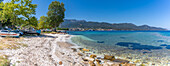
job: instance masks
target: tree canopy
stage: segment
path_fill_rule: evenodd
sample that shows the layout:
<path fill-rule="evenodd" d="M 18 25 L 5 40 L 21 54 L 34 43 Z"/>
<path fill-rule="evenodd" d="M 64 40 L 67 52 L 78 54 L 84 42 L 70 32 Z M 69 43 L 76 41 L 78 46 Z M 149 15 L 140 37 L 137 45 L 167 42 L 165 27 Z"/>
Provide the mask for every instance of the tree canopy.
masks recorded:
<path fill-rule="evenodd" d="M 5 0 L 0 0 L 0 3 L 3 1 Z"/>
<path fill-rule="evenodd" d="M 65 12 L 64 3 L 60 3 L 59 1 L 53 1 L 49 6 L 48 10 L 49 10 L 47 14 L 48 16 L 49 21 L 49 25 L 54 28 L 58 27 L 60 24 L 61 23 L 64 21 L 65 20 L 63 20 L 65 16 Z"/>
<path fill-rule="evenodd" d="M 31 26 L 34 26 L 37 25 L 38 22 L 37 22 L 37 18 L 35 18 L 34 16 L 31 15 L 35 15 L 36 13 L 35 14 L 37 6 L 36 4 L 32 4 L 32 0 L 11 0 L 11 2 L 4 3 L 2 2 L 0 3 L 0 9 L 3 9 L 0 11 L 0 14 L 1 16 L 0 16 L 0 19 L 1 19 L 2 23 L 5 23 L 8 22 L 11 23 L 12 25 L 15 25 L 15 26 L 23 26 L 24 27 L 24 26 L 30 26 L 30 24 L 31 24 Z M 37 22 L 37 23 L 31 23 L 33 19 L 33 22 Z M 35 24 L 35 25 L 32 25 L 32 24 Z"/>
<path fill-rule="evenodd" d="M 39 20 L 38 28 L 41 29 L 49 28 L 48 17 L 44 16 L 41 16 Z"/>

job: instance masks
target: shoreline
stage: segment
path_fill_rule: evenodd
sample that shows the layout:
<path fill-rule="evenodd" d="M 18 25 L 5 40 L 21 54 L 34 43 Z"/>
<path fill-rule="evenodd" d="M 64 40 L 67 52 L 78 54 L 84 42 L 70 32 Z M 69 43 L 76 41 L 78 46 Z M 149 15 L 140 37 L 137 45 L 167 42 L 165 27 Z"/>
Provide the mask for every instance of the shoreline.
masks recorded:
<path fill-rule="evenodd" d="M 10 65 L 23 66 L 23 65 L 42 66 L 80 66 L 87 66 L 91 65 L 104 66 L 118 66 L 120 65 L 125 66 L 129 65 L 130 66 L 138 66 L 142 64 L 136 64 L 131 62 L 124 58 L 111 55 L 108 55 L 93 53 L 94 50 L 85 48 L 86 47 L 79 46 L 71 41 L 71 38 L 76 36 L 75 35 L 63 34 L 45 34 L 41 36 L 29 36 L 18 38 L 24 40 L 18 42 L 23 43 L 29 45 L 26 47 L 22 47 L 18 49 L 14 50 L 10 50 L 8 49 L 4 50 L 0 50 L 0 53 L 2 53 L 8 56 L 8 58 L 10 61 Z"/>
<path fill-rule="evenodd" d="M 96 55 L 96 57 L 104 58 L 105 55 L 104 54 L 97 54 L 97 53 L 93 53 L 93 51 L 91 51 L 92 49 L 89 49 L 90 51 L 87 52 L 87 53 L 86 52 L 82 52 L 89 55 L 85 57 L 90 57 L 91 55 Z M 80 48 L 81 47 L 81 48 L 86 48 L 81 46 L 78 46 L 76 43 L 72 42 L 71 38 L 76 37 L 76 35 L 71 35 L 68 41 L 71 44 L 75 45 L 75 46 Z M 104 66 L 106 65 L 107 66 L 108 65 L 107 62 L 109 62 L 111 66 L 113 64 L 115 63 L 113 61 L 108 61 L 108 60 L 106 61 L 103 59 L 104 61 L 100 60 L 102 63 L 101 64 L 104 64 Z M 129 63 L 130 66 L 138 66 L 142 64 L 139 64 L 137 65 L 132 62 L 129 61 L 127 64 Z M 115 57 L 115 59 L 120 59 L 120 61 L 119 62 L 121 62 L 121 59 L 123 61 L 128 60 L 121 57 L 116 57 L 116 56 L 114 56 Z M 121 65 L 121 63 L 120 64 L 116 63 L 116 65 Z M 89 53 L 89 52 L 91 52 Z M 110 56 L 112 56 L 110 55 Z M 113 62 L 111 63 L 111 62 Z M 90 53 L 91 53 L 91 54 Z M 126 66 L 126 65 L 125 66 Z"/>
<path fill-rule="evenodd" d="M 146 66 L 157 66 L 158 65 L 158 66 L 161 66 L 162 64 L 158 64 L 158 63 L 152 63 L 152 62 L 149 62 L 149 63 L 138 62 L 136 63 L 136 61 L 138 61 L 139 59 L 128 59 L 124 57 L 115 56 L 116 59 L 128 60 L 129 61 L 129 63 L 136 64 L 136 66 L 140 66 L 140 65 L 146 65 Z M 98 56 L 103 56 L 104 57 L 105 54 L 92 53 Z M 169 64 L 166 63 L 165 65 L 163 64 L 163 66 L 169 66 Z M 92 51 L 94 51 L 94 52 L 98 50 L 94 50 L 94 49 Z M 109 53 L 108 54 L 106 53 L 106 55 L 109 55 Z M 87 47 L 83 47 L 83 48 L 87 48 Z M 88 48 L 89 49 L 90 47 Z M 90 50 L 91 50 L 91 49 Z"/>

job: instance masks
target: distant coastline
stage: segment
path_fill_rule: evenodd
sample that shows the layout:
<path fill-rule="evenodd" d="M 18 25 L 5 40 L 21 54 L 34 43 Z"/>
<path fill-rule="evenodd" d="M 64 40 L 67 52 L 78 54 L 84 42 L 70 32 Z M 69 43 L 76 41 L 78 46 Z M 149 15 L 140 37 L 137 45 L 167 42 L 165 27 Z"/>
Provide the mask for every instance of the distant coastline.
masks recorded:
<path fill-rule="evenodd" d="M 146 25 L 137 26 L 137 25 L 130 23 L 114 23 L 100 22 L 87 21 L 83 20 L 68 19 L 65 19 L 63 23 L 58 27 L 63 28 L 68 28 L 72 31 L 87 31 L 85 30 L 94 31 L 168 31 L 167 29 L 159 27 L 154 27 Z"/>

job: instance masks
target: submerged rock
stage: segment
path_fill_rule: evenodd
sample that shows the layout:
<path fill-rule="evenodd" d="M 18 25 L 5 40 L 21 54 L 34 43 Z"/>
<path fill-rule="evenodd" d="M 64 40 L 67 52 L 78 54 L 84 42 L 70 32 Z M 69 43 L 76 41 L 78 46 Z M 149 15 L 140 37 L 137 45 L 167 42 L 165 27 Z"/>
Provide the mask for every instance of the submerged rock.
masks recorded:
<path fill-rule="evenodd" d="M 104 59 L 107 60 L 111 60 L 111 61 L 115 60 L 115 56 L 104 55 Z"/>
<path fill-rule="evenodd" d="M 116 59 L 112 62 L 117 62 L 122 64 L 126 64 L 130 62 L 127 60 L 120 59 Z"/>
<path fill-rule="evenodd" d="M 120 37 L 121 39 L 125 39 L 127 37 Z"/>
<path fill-rule="evenodd" d="M 91 50 L 83 48 L 82 51 L 87 51 L 87 52 Z"/>
<path fill-rule="evenodd" d="M 166 44 L 162 44 L 159 46 L 169 46 Z"/>
<path fill-rule="evenodd" d="M 97 43 L 104 43 L 104 41 L 97 41 Z"/>
<path fill-rule="evenodd" d="M 167 48 L 165 49 L 170 49 L 170 45 L 169 45 L 165 47 Z"/>
<path fill-rule="evenodd" d="M 129 49 L 136 50 L 151 50 L 158 49 L 162 49 L 162 47 L 149 45 L 141 45 L 140 43 L 126 42 L 119 42 L 115 45 L 123 46 L 124 47 L 128 47 Z"/>
<path fill-rule="evenodd" d="M 157 40 L 157 42 L 164 42 L 164 40 Z"/>

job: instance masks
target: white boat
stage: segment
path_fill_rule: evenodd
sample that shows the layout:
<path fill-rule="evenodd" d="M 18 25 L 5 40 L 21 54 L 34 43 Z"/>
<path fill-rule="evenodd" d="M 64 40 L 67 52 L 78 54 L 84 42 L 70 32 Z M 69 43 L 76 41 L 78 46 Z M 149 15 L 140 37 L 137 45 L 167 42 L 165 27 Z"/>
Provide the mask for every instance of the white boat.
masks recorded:
<path fill-rule="evenodd" d="M 19 37 L 20 34 L 18 33 L 13 32 L 6 30 L 1 30 L 0 32 L 0 36 L 3 37 Z"/>

